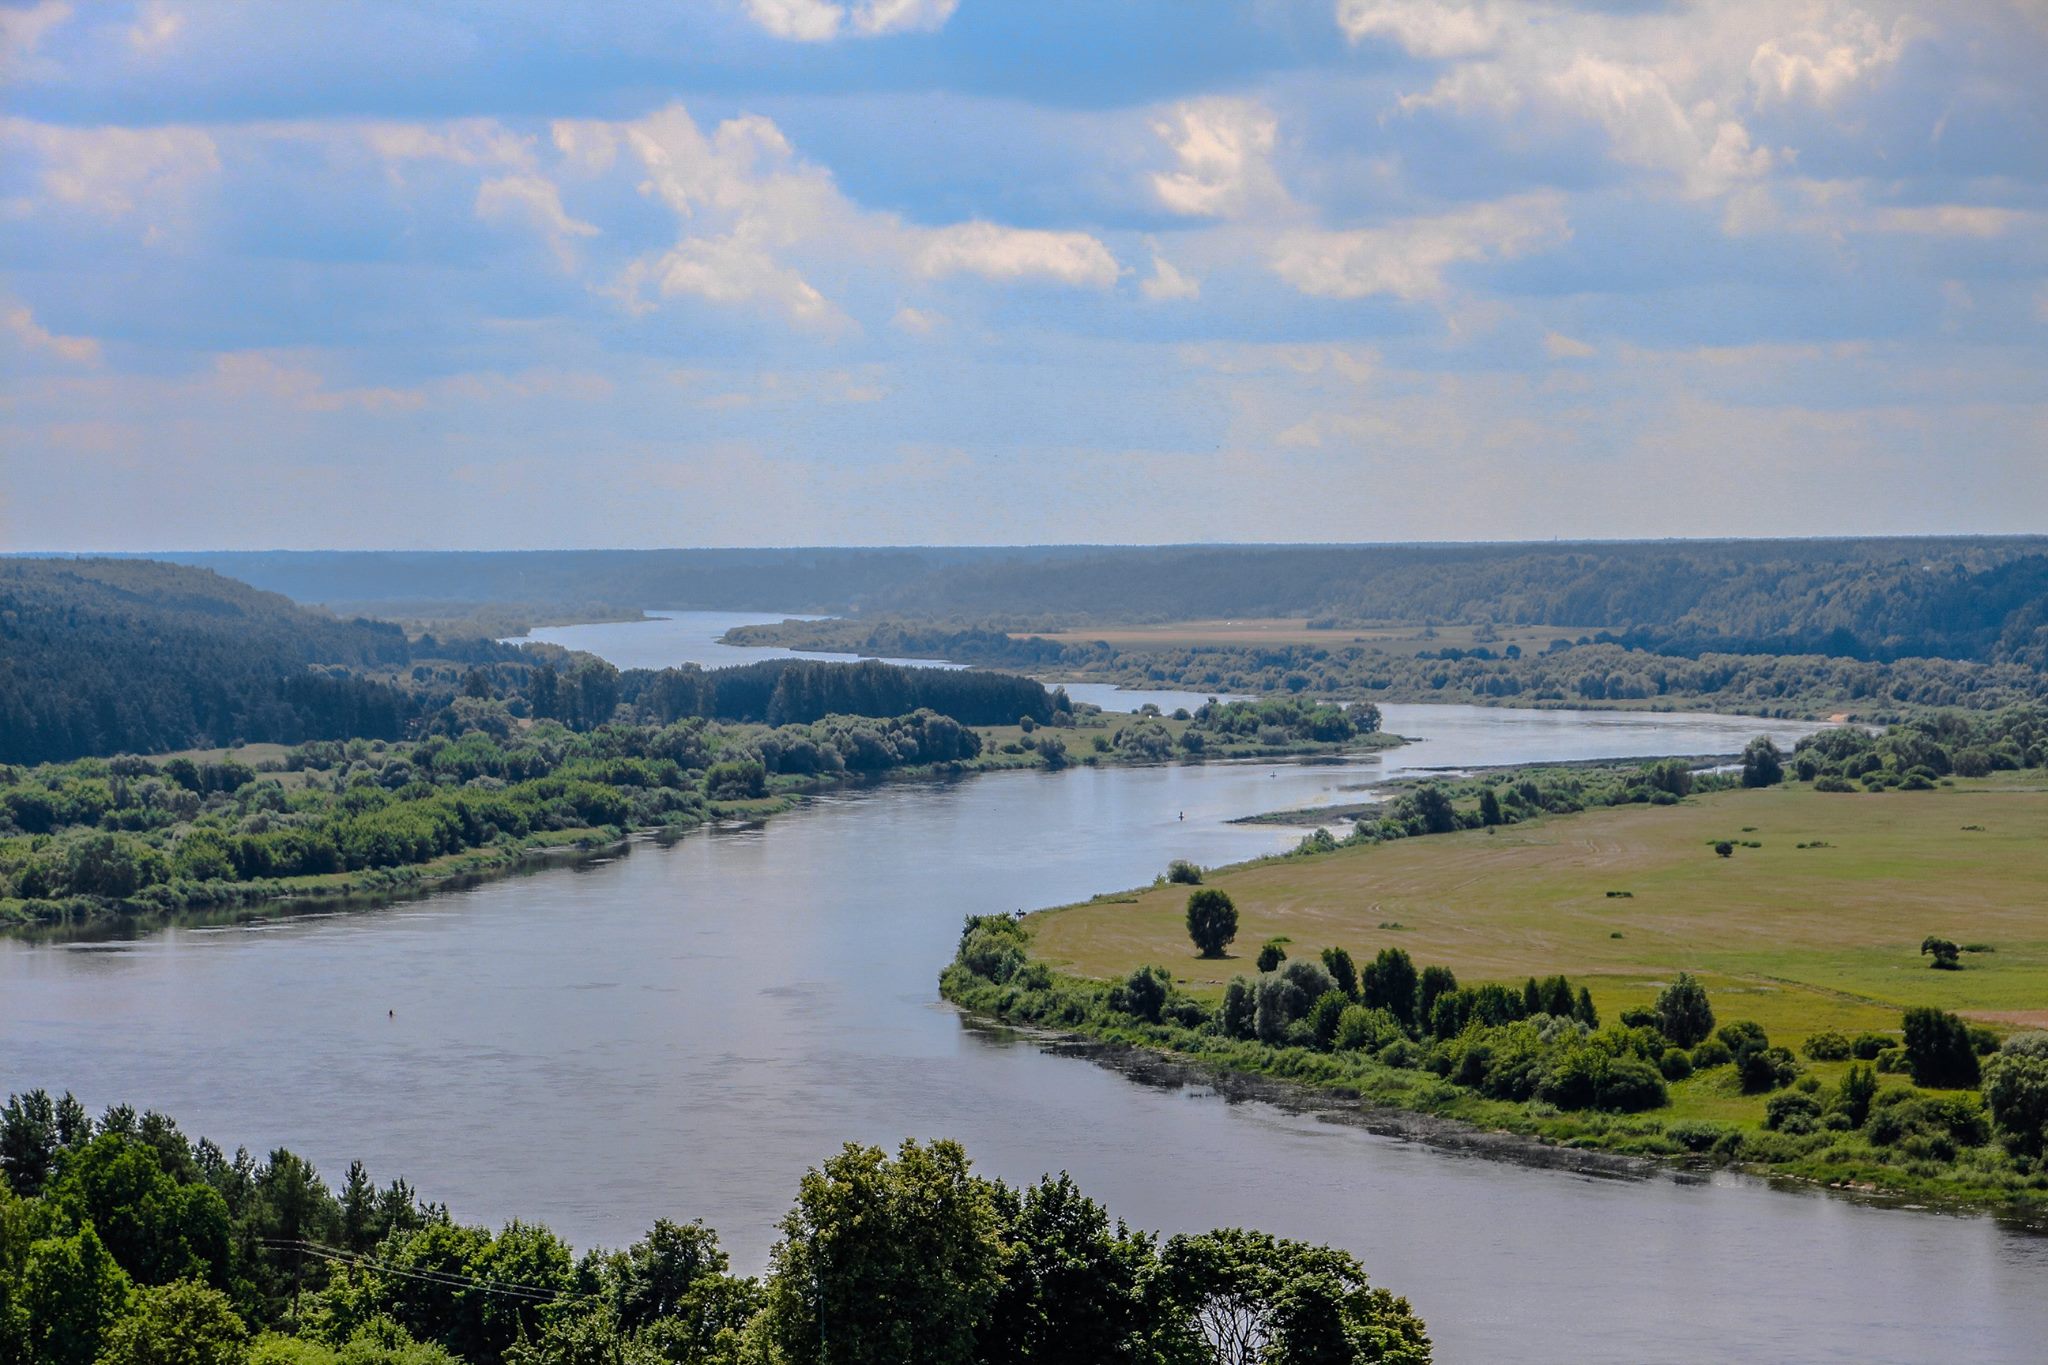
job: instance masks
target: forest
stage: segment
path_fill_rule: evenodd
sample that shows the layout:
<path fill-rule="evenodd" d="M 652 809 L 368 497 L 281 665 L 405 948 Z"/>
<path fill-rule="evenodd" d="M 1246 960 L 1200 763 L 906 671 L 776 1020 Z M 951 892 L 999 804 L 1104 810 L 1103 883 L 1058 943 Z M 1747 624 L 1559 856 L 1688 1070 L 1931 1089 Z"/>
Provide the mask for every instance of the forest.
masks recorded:
<path fill-rule="evenodd" d="M 1670 654 L 1806 654 L 1873 660 L 1921 657 L 2042 665 L 2048 662 L 2048 540 L 2041 537 L 1925 538 L 1415 545 L 1078 547 L 944 549 L 548 552 L 524 554 L 243 554 L 182 557 L 307 602 L 388 603 L 420 598 L 562 606 L 602 602 L 621 608 L 739 608 L 995 622 L 1008 629 L 1039 629 L 1051 624 L 1304 616 L 1335 629 L 1369 622 L 1540 623 L 1603 632 Z"/>
<path fill-rule="evenodd" d="M 304 1159 L 282 1148 L 262 1158 L 185 1136 L 170 1117 L 114 1105 L 95 1121 L 75 1098 L 31 1091 L 0 1107 L 0 1359 L 55 1365 L 844 1365 L 1046 1365 L 1080 1361 L 1142 1365 L 1245 1365 L 1268 1359 L 1335 1365 L 1427 1365 L 1432 1349 L 1422 1320 L 1348 1253 L 1235 1228 L 1159 1237 L 1126 1228 L 1063 1173 L 1020 1187 L 976 1174 L 958 1143 L 906 1141 L 895 1154 L 851 1143 L 803 1175 L 763 1275 L 736 1275 L 712 1228 L 661 1218 L 627 1249 L 576 1252 L 543 1225 L 513 1220 L 497 1230 L 461 1222 L 399 1178 L 381 1187 L 355 1162 L 337 1191 Z"/>
<path fill-rule="evenodd" d="M 340 620 L 205 570 L 139 559 L 0 559 L 0 763 L 57 761 L 87 754 L 163 751 L 236 742 L 294 742 L 318 738 L 399 738 L 416 715 L 447 700 L 449 670 L 421 667 L 423 659 L 465 664 L 517 656 L 515 651 L 488 641 L 409 640 L 395 624 L 366 620 Z"/>

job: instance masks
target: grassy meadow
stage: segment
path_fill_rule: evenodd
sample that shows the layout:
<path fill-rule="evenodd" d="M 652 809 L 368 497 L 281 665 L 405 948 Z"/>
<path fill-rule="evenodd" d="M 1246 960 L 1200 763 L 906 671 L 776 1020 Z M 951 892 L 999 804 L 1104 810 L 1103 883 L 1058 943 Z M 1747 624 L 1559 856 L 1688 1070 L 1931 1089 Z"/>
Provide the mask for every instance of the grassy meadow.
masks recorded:
<path fill-rule="evenodd" d="M 1224 960 L 1199 959 L 1184 930 L 1185 886 L 1159 887 L 1034 915 L 1034 954 L 1057 970 L 1095 978 L 1120 977 L 1142 962 L 1167 965 L 1188 992 L 1214 1001 L 1232 975 L 1250 974 L 1261 942 L 1285 935 L 1291 957 L 1342 945 L 1363 961 L 1387 945 L 1405 948 L 1417 963 L 1450 965 L 1464 984 L 1563 973 L 1589 986 L 1603 1020 L 1650 1001 L 1681 968 L 1704 979 L 1720 1019 L 1752 1018 L 1789 1046 L 1818 1030 L 1895 1030 L 1903 1007 L 1930 1003 L 1997 1027 L 2048 1027 L 2048 773 L 1965 780 L 1928 792 L 1819 793 L 1804 785 L 1696 796 L 1677 806 L 1622 806 L 1512 826 L 1342 849 L 1326 855 L 1272 859 L 1212 873 L 1207 882 L 1230 893 L 1241 915 L 1238 937 Z M 1990 950 L 1964 953 L 1962 971 L 1932 971 L 1917 947 L 1929 933 Z M 1737 842 L 1732 858 L 1714 853 L 1715 840 Z"/>

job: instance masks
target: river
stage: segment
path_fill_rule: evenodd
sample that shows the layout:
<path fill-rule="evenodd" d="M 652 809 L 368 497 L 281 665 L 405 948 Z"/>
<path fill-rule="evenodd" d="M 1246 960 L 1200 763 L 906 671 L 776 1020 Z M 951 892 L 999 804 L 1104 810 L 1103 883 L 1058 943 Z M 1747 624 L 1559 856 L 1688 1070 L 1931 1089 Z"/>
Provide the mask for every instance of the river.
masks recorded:
<path fill-rule="evenodd" d="M 1759 730 L 1789 738 L 1796 728 L 1731 718 L 1387 706 L 1388 728 L 1423 742 L 1342 765 L 1249 764 L 1001 773 L 946 782 L 894 783 L 828 796 L 753 830 L 707 831 L 596 863 L 499 880 L 381 908 L 228 927 L 182 927 L 96 944 L 0 943 L 0 1088 L 71 1088 L 89 1103 L 153 1105 L 224 1143 L 293 1147 L 334 1179 L 358 1156 L 380 1180 L 401 1173 L 464 1219 L 541 1219 L 579 1244 L 623 1244 L 660 1216 L 706 1219 L 746 1269 L 759 1268 L 800 1173 L 845 1142 L 957 1136 L 983 1171 L 1019 1181 L 1062 1168 L 1132 1224 L 1171 1231 L 1237 1223 L 1347 1247 L 1426 1316 L 1444 1361 L 2040 1361 L 2048 1334 L 2048 1242 L 1984 1219 L 1905 1212 L 1738 1179 L 1598 1178 L 1457 1154 L 1191 1088 L 1156 1088 L 963 1022 L 934 989 L 964 914 L 1043 906 L 1145 881 L 1175 856 L 1213 864 L 1286 847 L 1299 832 L 1227 823 L 1232 816 L 1328 801 L 1420 766 L 1731 749 Z"/>

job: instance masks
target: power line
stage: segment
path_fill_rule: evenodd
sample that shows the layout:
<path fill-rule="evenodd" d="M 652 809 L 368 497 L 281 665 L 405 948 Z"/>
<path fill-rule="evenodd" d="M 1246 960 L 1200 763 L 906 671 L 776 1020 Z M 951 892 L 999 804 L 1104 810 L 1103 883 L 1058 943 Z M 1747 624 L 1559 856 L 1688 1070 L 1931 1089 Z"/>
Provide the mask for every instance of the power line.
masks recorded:
<path fill-rule="evenodd" d="M 452 1272 L 401 1268 L 355 1253 L 303 1240 L 267 1238 L 256 1238 L 258 1244 L 277 1249 L 292 1249 L 353 1268 L 373 1270 L 381 1274 L 424 1282 L 443 1287 L 468 1289 L 541 1303 L 567 1302 L 597 1297 L 593 1295 L 568 1296 L 526 1285 L 462 1275 Z"/>

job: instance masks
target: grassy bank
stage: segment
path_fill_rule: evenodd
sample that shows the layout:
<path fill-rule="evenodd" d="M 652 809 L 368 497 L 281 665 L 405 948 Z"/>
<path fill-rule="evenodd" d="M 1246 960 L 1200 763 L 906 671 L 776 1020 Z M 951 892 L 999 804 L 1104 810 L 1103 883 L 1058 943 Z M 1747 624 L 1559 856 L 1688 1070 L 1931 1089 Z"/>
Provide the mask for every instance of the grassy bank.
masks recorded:
<path fill-rule="evenodd" d="M 1198 957 L 1185 928 L 1189 886 L 1167 884 L 1030 915 L 1016 928 L 1030 965 L 1000 982 L 956 962 L 943 981 L 950 1000 L 1002 1018 L 1181 1055 L 1214 1067 L 1355 1093 L 1362 1105 L 1428 1114 L 1571 1146 L 1738 1164 L 1802 1179 L 2048 1213 L 2048 1167 L 2002 1148 L 1974 1088 L 1915 1087 L 1896 1050 L 1906 1009 L 1933 1005 L 1999 1034 L 2048 1027 L 2048 774 L 2038 771 L 1961 780 L 1928 791 L 1822 792 L 1805 785 L 1713 792 L 1668 805 L 1633 805 L 1251 863 L 1206 874 L 1203 886 L 1228 894 L 1238 911 L 1236 940 L 1221 958 Z M 1321 962 L 1323 949 L 1342 949 L 1361 965 L 1388 948 L 1454 972 L 1460 985 L 1501 982 L 1518 994 L 1529 979 L 1566 975 L 1626 1054 L 1631 1045 L 1655 1063 L 1663 1042 L 1613 1022 L 1641 1018 L 1681 970 L 1703 983 L 1719 1021 L 1752 1020 L 1797 1059 L 1797 1080 L 1747 1092 L 1735 1065 L 1666 1065 L 1663 1102 L 1626 1114 L 1499 1097 L 1457 1080 L 1470 1040 L 1432 1038 L 1425 1028 L 1382 1048 L 1302 1045 L 1305 1039 L 1234 1037 L 1224 1023 L 1231 980 L 1255 981 L 1259 945 L 1277 939 L 1288 961 Z M 1876 1109 L 1910 1121 L 1846 1130 L 1823 1123 L 1855 1061 L 1828 1048 L 1828 1036 L 1883 1039 Z M 1119 1003 L 1146 964 L 1162 964 L 1172 984 L 1156 1020 Z M 1934 970 L 1918 948 L 1931 935 L 1961 945 L 1961 970 Z M 1784 1114 L 1803 1105 L 1771 1096 L 1808 1095 L 1814 1113 L 1787 1124 Z"/>

